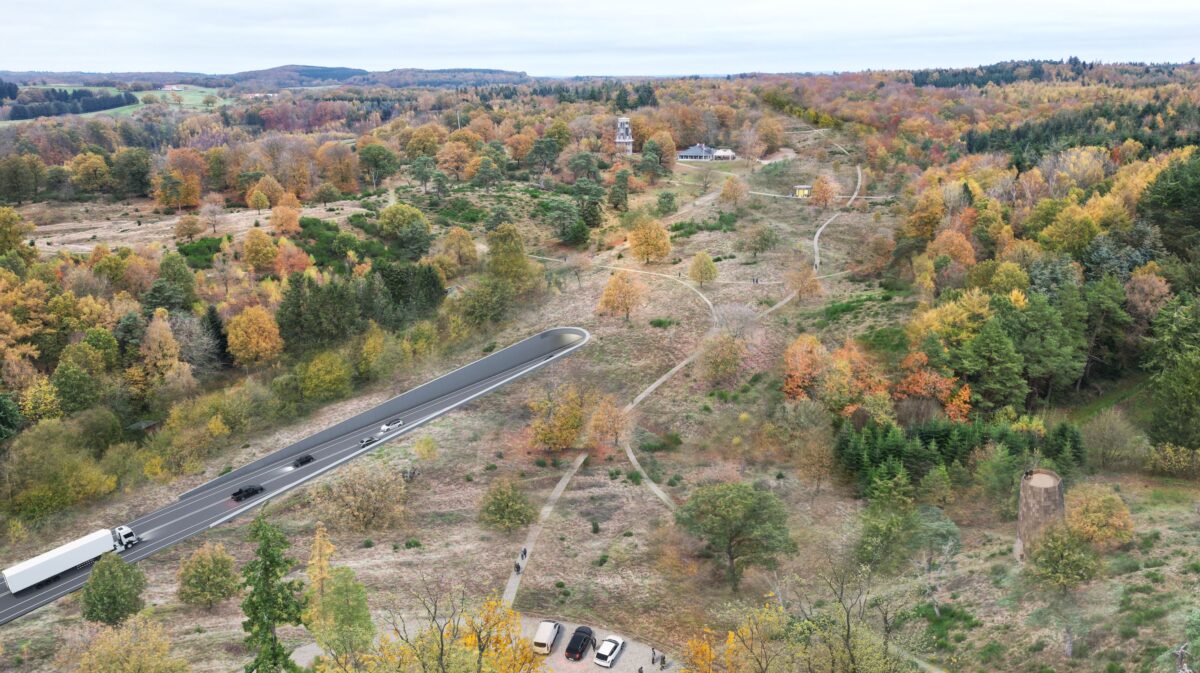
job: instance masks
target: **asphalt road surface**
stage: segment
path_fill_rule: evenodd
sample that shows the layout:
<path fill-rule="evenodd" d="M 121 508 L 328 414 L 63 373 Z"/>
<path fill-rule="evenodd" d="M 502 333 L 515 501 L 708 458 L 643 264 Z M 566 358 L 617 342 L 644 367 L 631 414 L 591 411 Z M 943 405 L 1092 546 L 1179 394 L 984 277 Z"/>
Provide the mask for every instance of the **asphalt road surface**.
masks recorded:
<path fill-rule="evenodd" d="M 266 501 L 391 440 L 428 421 L 573 352 L 588 341 L 591 335 L 582 328 L 564 327 L 547 330 L 408 391 L 377 406 L 183 494 L 178 501 L 126 524 L 142 537 L 142 543 L 119 554 L 131 563 L 262 505 Z M 90 573 L 90 566 L 69 571 L 44 588 L 32 587 L 12 595 L 5 586 L 0 594 L 0 624 L 6 623 L 81 587 Z M 250 483 L 265 487 L 261 494 L 240 503 L 231 499 L 230 493 Z M 303 455 L 311 455 L 314 461 L 295 469 L 292 461 Z M 379 432 L 382 423 L 398 419 L 404 423 L 386 432 Z M 359 440 L 373 435 L 377 440 L 364 448 Z M 22 559 L 8 559 L 1 567 L 7 567 Z M 124 522 L 111 522 L 112 527 Z"/>

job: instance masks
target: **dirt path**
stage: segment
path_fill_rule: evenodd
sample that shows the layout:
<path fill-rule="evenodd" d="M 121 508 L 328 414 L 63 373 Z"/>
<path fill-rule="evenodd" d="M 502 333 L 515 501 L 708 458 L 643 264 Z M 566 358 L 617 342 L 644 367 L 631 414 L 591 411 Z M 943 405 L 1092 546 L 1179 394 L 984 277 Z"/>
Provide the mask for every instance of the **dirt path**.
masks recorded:
<path fill-rule="evenodd" d="M 715 324 L 716 319 L 715 307 L 710 299 L 705 295 L 695 286 L 684 280 L 680 277 L 667 274 L 611 265 L 605 265 L 597 264 L 593 267 L 641 274 L 655 276 L 678 282 L 692 291 L 700 297 L 708 307 Z M 530 254 L 525 256 L 535 259 L 564 264 L 565 260 L 561 259 Z"/>
<path fill-rule="evenodd" d="M 840 212 L 834 214 L 819 227 L 816 231 L 813 238 L 814 260 L 814 269 L 819 269 L 820 265 L 820 257 L 819 238 L 824 229 L 836 219 L 842 213 Z M 856 166 L 857 177 L 857 181 L 855 189 L 845 205 L 849 207 L 858 196 L 862 185 L 862 175 L 861 166 Z"/>
<path fill-rule="evenodd" d="M 589 454 L 585 451 L 578 455 L 566 473 L 562 476 L 546 502 L 541 509 L 538 521 L 529 529 L 523 548 L 525 555 L 523 559 L 519 553 L 514 561 L 517 565 L 511 573 L 502 596 L 504 602 L 511 605 L 515 599 L 524 572 L 534 557 L 536 543 L 544 525 L 552 513 L 555 506 L 571 480 L 583 464 Z M 520 573 L 515 568 L 521 568 Z"/>

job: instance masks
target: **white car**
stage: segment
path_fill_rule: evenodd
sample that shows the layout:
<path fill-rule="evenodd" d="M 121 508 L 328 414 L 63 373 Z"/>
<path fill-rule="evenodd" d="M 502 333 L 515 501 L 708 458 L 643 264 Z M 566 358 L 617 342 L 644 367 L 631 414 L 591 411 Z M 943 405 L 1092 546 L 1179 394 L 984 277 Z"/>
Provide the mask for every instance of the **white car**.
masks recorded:
<path fill-rule="evenodd" d="M 562 630 L 559 623 L 551 620 L 547 620 L 539 623 L 532 641 L 532 648 L 535 653 L 547 655 L 550 654 Z"/>
<path fill-rule="evenodd" d="M 380 428 L 380 432 L 387 432 L 399 427 L 403 425 L 403 420 L 398 418 L 394 418 L 384 423 Z"/>
<path fill-rule="evenodd" d="M 594 663 L 602 667 L 611 668 L 615 663 L 622 652 L 626 642 L 621 638 L 614 635 L 610 635 L 597 647 L 594 659 Z"/>

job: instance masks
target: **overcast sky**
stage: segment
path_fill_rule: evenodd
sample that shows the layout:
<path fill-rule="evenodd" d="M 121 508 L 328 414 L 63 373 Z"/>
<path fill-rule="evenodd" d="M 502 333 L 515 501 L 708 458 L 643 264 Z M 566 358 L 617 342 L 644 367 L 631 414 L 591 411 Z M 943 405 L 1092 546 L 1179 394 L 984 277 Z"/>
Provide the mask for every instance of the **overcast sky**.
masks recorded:
<path fill-rule="evenodd" d="M 720 0 L 390 0 L 18 0 L 3 0 L 0 7 L 4 39 L 0 44 L 0 70 L 150 71 L 154 70 L 226 73 L 290 64 L 360 67 L 364 69 L 482 67 L 524 71 L 532 75 L 648 75 L 818 71 L 974 65 L 1012 59 L 1078 56 L 1088 61 L 1183 61 L 1200 56 L 1200 0 Z"/>

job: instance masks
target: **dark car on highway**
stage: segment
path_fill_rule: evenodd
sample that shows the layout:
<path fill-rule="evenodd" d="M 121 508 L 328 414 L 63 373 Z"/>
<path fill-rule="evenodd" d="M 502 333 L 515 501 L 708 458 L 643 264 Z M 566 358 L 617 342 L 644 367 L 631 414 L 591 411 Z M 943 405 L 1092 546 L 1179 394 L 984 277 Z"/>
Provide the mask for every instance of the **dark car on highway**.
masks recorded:
<path fill-rule="evenodd" d="M 595 640 L 593 631 L 589 627 L 583 626 L 579 626 L 574 632 L 565 650 L 565 657 L 570 660 L 579 661 L 585 656 L 589 648 L 595 646 Z"/>
<path fill-rule="evenodd" d="M 297 469 L 314 461 L 314 457 L 310 454 L 306 454 L 299 457 L 293 461 L 292 467 Z"/>
<path fill-rule="evenodd" d="M 240 488 L 231 494 L 232 499 L 235 501 L 240 502 L 252 497 L 264 491 L 264 487 L 260 485 L 248 485 Z"/>
<path fill-rule="evenodd" d="M 376 437 L 372 436 L 369 436 L 364 438 L 360 439 L 360 447 L 365 447 L 375 443 L 377 441 L 378 441 Z"/>

